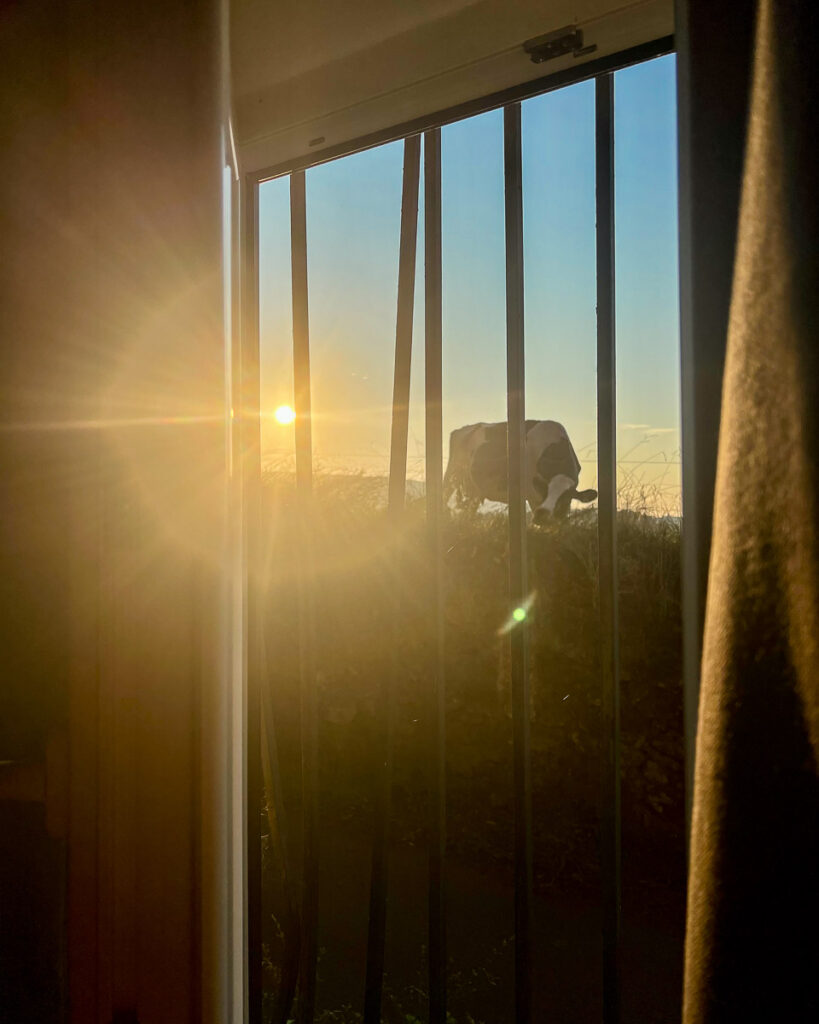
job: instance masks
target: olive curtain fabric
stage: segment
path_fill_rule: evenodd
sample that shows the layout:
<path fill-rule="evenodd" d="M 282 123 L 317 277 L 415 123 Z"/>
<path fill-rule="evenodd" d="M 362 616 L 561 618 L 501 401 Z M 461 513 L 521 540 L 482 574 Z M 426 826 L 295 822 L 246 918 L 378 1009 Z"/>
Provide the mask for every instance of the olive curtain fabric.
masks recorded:
<path fill-rule="evenodd" d="M 724 384 L 704 646 L 690 862 L 684 1017 L 686 1024 L 768 1021 L 808 1022 L 819 1019 L 819 456 L 819 178 L 816 173 L 819 117 L 819 7 L 810 0 L 758 0 L 748 126 Z"/>

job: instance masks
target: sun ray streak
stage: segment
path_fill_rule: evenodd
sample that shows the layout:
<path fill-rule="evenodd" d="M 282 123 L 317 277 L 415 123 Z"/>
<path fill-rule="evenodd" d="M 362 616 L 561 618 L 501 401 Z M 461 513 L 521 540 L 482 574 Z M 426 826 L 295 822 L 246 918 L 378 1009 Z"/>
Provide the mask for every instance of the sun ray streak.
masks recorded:
<path fill-rule="evenodd" d="M 224 422 L 224 413 L 216 415 L 163 416 L 149 417 L 69 420 L 8 422 L 0 424 L 0 432 L 5 433 L 113 430 L 136 427 L 175 426 L 185 426 Z"/>

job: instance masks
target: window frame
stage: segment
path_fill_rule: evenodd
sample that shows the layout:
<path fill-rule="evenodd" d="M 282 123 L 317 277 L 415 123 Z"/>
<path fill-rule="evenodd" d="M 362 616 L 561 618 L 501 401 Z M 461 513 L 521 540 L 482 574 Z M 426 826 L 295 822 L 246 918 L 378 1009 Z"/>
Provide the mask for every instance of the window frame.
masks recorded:
<path fill-rule="evenodd" d="M 598 82 L 619 70 L 676 52 L 674 36 L 666 36 L 628 49 L 430 114 L 377 132 L 359 136 L 290 161 L 246 173 L 240 181 L 244 231 L 242 278 L 242 345 L 239 419 L 242 433 L 242 463 L 247 565 L 260 565 L 260 559 L 251 557 L 260 537 L 260 501 L 261 455 L 259 371 L 260 366 L 258 213 L 260 184 L 391 142 L 400 141 L 488 111 L 509 108 L 521 101 L 592 79 Z M 262 812 L 261 753 L 261 687 L 264 669 L 261 630 L 261 583 L 249 568 L 247 578 L 247 738 L 246 761 L 247 785 L 247 839 L 248 976 L 249 1022 L 261 1023 L 261 860 L 257 826 Z M 683 686 L 686 709 L 686 805 L 690 808 L 694 739 L 689 720 L 691 704 L 696 708 L 699 672 L 684 668 Z M 610 962 L 614 964 L 619 900 L 619 862 L 613 858 L 608 878 L 615 894 L 606 908 L 610 921 L 606 943 Z M 686 389 L 691 378 L 689 350 L 681 344 L 682 444 L 684 452 L 693 432 L 686 418 Z M 603 1017 L 606 1022 L 617 1020 L 616 974 L 609 968 Z M 619 846 L 619 826 L 615 820 L 606 824 L 608 838 Z M 684 615 L 683 629 L 687 638 L 702 627 Z M 612 601 L 607 598 L 608 622 L 616 626 L 616 593 Z M 614 543 L 614 516 L 606 514 L 604 526 Z M 597 125 L 607 99 L 598 94 Z M 691 562 L 683 532 L 683 563 Z M 613 387 L 613 364 L 605 386 Z M 619 762 L 615 759 L 610 767 L 619 774 Z M 613 341 L 613 315 L 610 327 L 605 328 Z M 613 676 L 606 685 L 616 690 Z M 616 659 L 616 641 L 610 654 Z M 681 257 L 679 274 L 683 277 L 683 262 Z M 598 256 L 598 289 L 601 264 Z M 682 235 L 679 254 L 684 255 Z M 602 171 L 598 163 L 598 186 Z M 615 720 L 607 724 L 619 729 Z M 684 578 L 684 588 L 691 583 Z"/>

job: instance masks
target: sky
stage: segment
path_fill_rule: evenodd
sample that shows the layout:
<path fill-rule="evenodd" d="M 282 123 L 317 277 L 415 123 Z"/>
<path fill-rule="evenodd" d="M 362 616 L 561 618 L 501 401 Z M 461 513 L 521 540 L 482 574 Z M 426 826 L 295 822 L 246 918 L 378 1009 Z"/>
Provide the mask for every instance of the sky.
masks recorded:
<path fill-rule="evenodd" d="M 621 505 L 646 505 L 650 511 L 678 513 L 680 500 L 676 117 L 675 60 L 671 55 L 615 73 L 615 222 L 618 472 Z M 399 141 L 309 169 L 306 178 L 314 456 L 319 470 L 387 473 L 394 357 L 403 145 Z M 522 102 L 526 378 L 527 417 L 558 420 L 566 426 L 582 464 L 580 487 L 596 485 L 596 374 L 594 134 L 594 83 L 584 82 Z M 442 128 L 442 212 L 444 435 L 465 423 L 505 420 L 505 255 L 503 189 L 503 114 L 499 109 Z M 279 425 L 270 413 L 293 400 L 290 275 L 289 182 L 285 176 L 260 186 L 260 320 L 264 451 L 269 462 L 286 461 L 293 451 L 293 425 Z M 420 200 L 408 474 L 422 479 L 424 454 L 423 373 L 423 175 Z"/>

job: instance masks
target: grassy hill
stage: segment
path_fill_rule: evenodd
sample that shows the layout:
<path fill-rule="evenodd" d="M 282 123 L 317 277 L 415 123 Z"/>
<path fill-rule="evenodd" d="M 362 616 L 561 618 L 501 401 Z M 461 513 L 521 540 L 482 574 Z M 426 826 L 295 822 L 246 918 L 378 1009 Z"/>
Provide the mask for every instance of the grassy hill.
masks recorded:
<path fill-rule="evenodd" d="M 271 472 L 264 486 L 264 516 L 268 543 L 264 573 L 267 584 L 266 633 L 287 823 L 297 836 L 300 808 L 300 774 L 297 598 L 299 571 L 306 571 L 316 609 L 323 835 L 337 831 L 366 838 L 371 834 L 374 767 L 378 749 L 378 694 L 388 675 L 394 686 L 395 761 L 392 836 L 395 847 L 424 848 L 430 701 L 429 564 L 422 492 L 410 497 L 401 529 L 389 525 L 383 510 L 383 480 L 374 477 L 318 475 L 310 528 L 314 547 L 311 567 L 303 559 L 304 518 L 296 513 L 291 476 Z M 600 881 L 598 831 L 601 784 L 600 701 L 600 639 L 598 613 L 596 511 L 585 509 L 550 528 L 529 528 L 531 726 L 536 892 L 595 900 Z M 679 519 L 646 515 L 639 503 L 618 513 L 624 878 L 645 899 L 660 890 L 681 894 L 684 875 L 684 846 Z M 508 618 L 507 520 L 504 513 L 468 515 L 447 513 L 444 549 L 447 721 L 448 850 L 452 862 L 512 884 L 512 795 L 507 638 L 498 631 Z"/>

